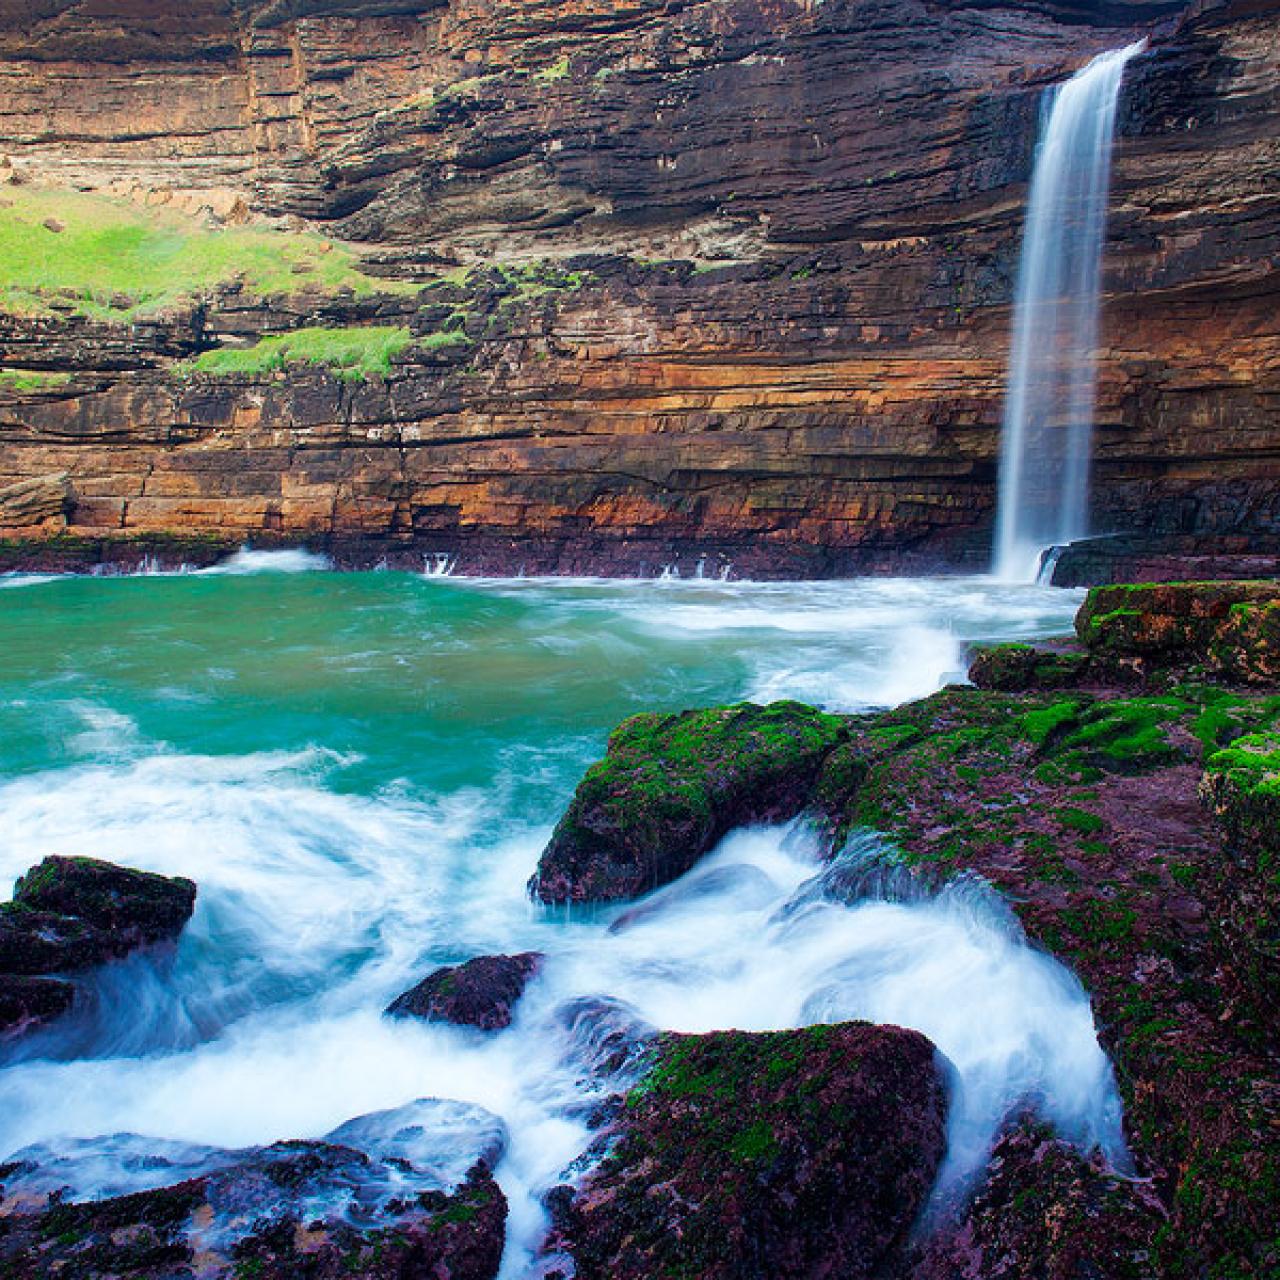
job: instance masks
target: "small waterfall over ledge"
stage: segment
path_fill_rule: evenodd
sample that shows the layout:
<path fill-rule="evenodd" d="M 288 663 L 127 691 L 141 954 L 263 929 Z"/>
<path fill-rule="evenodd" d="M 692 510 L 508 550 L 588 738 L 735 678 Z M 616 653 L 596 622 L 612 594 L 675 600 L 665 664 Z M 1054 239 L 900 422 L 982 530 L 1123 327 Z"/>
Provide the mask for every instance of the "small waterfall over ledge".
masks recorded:
<path fill-rule="evenodd" d="M 1041 552 L 1047 546 L 1071 541 L 1086 534 L 1096 368 L 1101 247 L 1106 214 L 1116 105 L 1125 64 L 1146 46 L 1141 42 L 1100 55 L 1048 95 L 1031 185 L 1017 289 L 1013 342 L 1003 423 L 994 572 L 1008 580 L 1034 580 Z"/>

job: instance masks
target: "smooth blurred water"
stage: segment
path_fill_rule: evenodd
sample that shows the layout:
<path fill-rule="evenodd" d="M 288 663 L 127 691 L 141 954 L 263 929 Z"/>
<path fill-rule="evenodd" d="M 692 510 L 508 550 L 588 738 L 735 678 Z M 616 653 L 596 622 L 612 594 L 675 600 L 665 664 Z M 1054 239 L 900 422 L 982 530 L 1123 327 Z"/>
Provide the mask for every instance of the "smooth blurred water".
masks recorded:
<path fill-rule="evenodd" d="M 1003 422 L 996 538 L 996 572 L 1003 578 L 1032 580 L 1046 547 L 1068 543 L 1088 534 L 1088 501 L 1097 365 L 1102 247 L 1108 202 L 1115 116 L 1125 64 L 1146 47 L 1143 41 L 1096 56 L 1070 79 L 1048 92 L 1030 189 L 1019 271 L 1007 394 Z"/>
<path fill-rule="evenodd" d="M 967 885 L 935 899 L 844 901 L 814 891 L 822 867 L 800 830 L 741 832 L 688 877 L 643 905 L 574 917 L 530 904 L 523 887 L 578 778 L 624 715 L 745 698 L 797 697 L 844 710 L 883 705 L 927 693 L 961 672 L 966 642 L 1067 631 L 1080 594 L 969 578 L 783 584 L 450 579 L 391 573 L 333 575 L 311 560 L 239 557 L 221 573 L 93 579 L 5 579 L 0 611 L 0 878 L 12 879 L 48 853 L 86 854 L 197 880 L 198 910 L 173 955 L 135 957 L 96 976 L 94 1008 L 15 1052 L 0 1075 L 0 1158 L 27 1144 L 129 1132 L 224 1148 L 325 1133 L 354 1116 L 432 1096 L 478 1104 L 505 1120 L 511 1141 L 498 1173 L 514 1205 L 506 1276 L 524 1276 L 544 1219 L 535 1201 L 588 1142 L 583 1102 L 604 1088 L 585 1063 L 595 1018 L 692 1031 L 728 1026 L 760 1029 L 860 1016 L 917 1027 L 932 1037 L 959 1071 L 948 1178 L 979 1164 L 998 1118 L 1015 1099 L 1033 1096 L 1068 1135 L 1122 1156 L 1115 1093 L 1082 990 L 1064 969 L 1028 947 L 992 895 Z M 530 949 L 549 955 L 511 1030 L 493 1037 L 382 1018 L 387 1002 L 435 966 L 482 953 Z M 106 1186 L 84 1172 L 81 1191 Z"/>

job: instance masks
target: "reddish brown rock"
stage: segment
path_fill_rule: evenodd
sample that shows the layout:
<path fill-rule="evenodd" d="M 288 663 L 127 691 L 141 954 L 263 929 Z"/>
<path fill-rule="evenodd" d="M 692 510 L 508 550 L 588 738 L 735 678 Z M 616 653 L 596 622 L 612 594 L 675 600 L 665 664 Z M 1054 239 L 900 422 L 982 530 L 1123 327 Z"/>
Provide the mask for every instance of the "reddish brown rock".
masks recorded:
<path fill-rule="evenodd" d="M 386 1012 L 393 1016 L 418 1018 L 470 1026 L 486 1031 L 500 1030 L 510 1025 L 514 1008 L 529 981 L 537 974 L 544 958 L 540 952 L 526 952 L 521 954 L 477 957 L 462 964 L 438 969 L 391 1003 Z"/>
<path fill-rule="evenodd" d="M 922 1035 L 898 1028 L 850 1023 L 771 1033 L 719 1032 L 704 1036 L 665 1036 L 651 1072 L 627 1098 L 602 1165 L 588 1176 L 561 1217 L 559 1244 L 571 1254 L 581 1280 L 646 1280 L 659 1275 L 690 1275 L 705 1280 L 772 1280 L 784 1276 L 871 1277 L 903 1240 L 930 1189 L 944 1148 L 945 1088 L 934 1049 Z"/>

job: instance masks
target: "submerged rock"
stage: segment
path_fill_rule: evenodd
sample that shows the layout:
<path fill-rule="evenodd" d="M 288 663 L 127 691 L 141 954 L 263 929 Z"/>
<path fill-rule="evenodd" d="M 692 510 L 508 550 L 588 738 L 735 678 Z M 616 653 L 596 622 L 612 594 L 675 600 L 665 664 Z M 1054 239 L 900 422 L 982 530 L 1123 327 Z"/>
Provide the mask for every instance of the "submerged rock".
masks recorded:
<path fill-rule="evenodd" d="M 75 989 L 72 984 L 59 979 L 0 973 L 0 1036 L 16 1036 L 49 1022 L 69 1010 L 74 1002 Z"/>
<path fill-rule="evenodd" d="M 623 723 L 611 737 L 606 756 L 588 771 L 541 858 L 529 889 L 544 902 L 596 902 L 633 897 L 674 880 L 690 868 L 732 828 L 754 822 L 781 821 L 806 808 L 824 760 L 849 733 L 842 719 L 792 701 L 763 706 L 747 703 L 664 716 L 641 714 Z"/>
<path fill-rule="evenodd" d="M 946 1099 L 942 1072 L 933 1046 L 917 1032 L 859 1022 L 771 1033 L 719 1032 L 703 1036 L 663 1036 L 652 1068 L 630 1094 L 615 1125 L 608 1154 L 568 1204 L 556 1204 L 557 1247 L 572 1255 L 580 1280 L 644 1280 L 667 1275 L 695 1276 L 702 1280 L 773 1280 L 785 1276 L 870 1276 L 900 1243 L 931 1187 L 944 1147 Z"/>
<path fill-rule="evenodd" d="M 349 1122 L 321 1140 L 285 1142 L 238 1152 L 199 1147 L 189 1154 L 168 1143 L 148 1159 L 148 1140 L 124 1135 L 76 1144 L 72 1156 L 61 1158 L 42 1147 L 23 1152 L 0 1170 L 0 1275 L 63 1275 L 92 1280 L 121 1276 L 144 1280 L 189 1276 L 265 1280 L 336 1280 L 355 1275 L 383 1280 L 421 1276 L 441 1280 L 491 1280 L 501 1263 L 507 1204 L 490 1171 L 506 1143 L 502 1123 L 481 1108 L 424 1099 L 406 1107 Z M 111 1191 L 112 1167 L 143 1178 L 145 1189 L 94 1199 L 95 1185 Z M 164 1185 L 166 1171 L 179 1180 Z"/>
<path fill-rule="evenodd" d="M 47 858 L 17 881 L 12 902 L 0 904 L 0 1035 L 14 1036 L 48 1022 L 71 1006 L 74 988 L 66 982 L 34 979 L 80 971 L 177 937 L 194 910 L 197 887 L 189 880 L 129 869 L 94 859 L 55 857 Z"/>
<path fill-rule="evenodd" d="M 513 955 L 481 956 L 459 965 L 440 968 L 397 998 L 386 1011 L 389 1015 L 447 1022 L 475 1027 L 487 1031 L 503 1029 L 511 1024 L 514 1008 L 529 981 L 540 969 L 545 956 L 537 951 Z"/>

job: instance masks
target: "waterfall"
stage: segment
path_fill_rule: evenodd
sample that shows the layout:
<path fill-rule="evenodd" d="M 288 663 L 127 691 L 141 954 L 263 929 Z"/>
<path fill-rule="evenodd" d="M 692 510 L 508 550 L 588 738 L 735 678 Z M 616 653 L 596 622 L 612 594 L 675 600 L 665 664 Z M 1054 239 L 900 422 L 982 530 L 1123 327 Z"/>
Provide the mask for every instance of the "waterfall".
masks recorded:
<path fill-rule="evenodd" d="M 1141 42 L 1100 55 L 1046 96 L 1041 136 L 1032 177 L 1017 289 L 1012 352 L 1003 424 L 996 541 L 995 572 L 1004 579 L 1033 580 L 1042 549 L 1083 536 L 1088 530 L 1088 492 L 1096 371 L 1101 247 L 1106 214 L 1115 111 L 1125 63 L 1146 45 Z"/>

